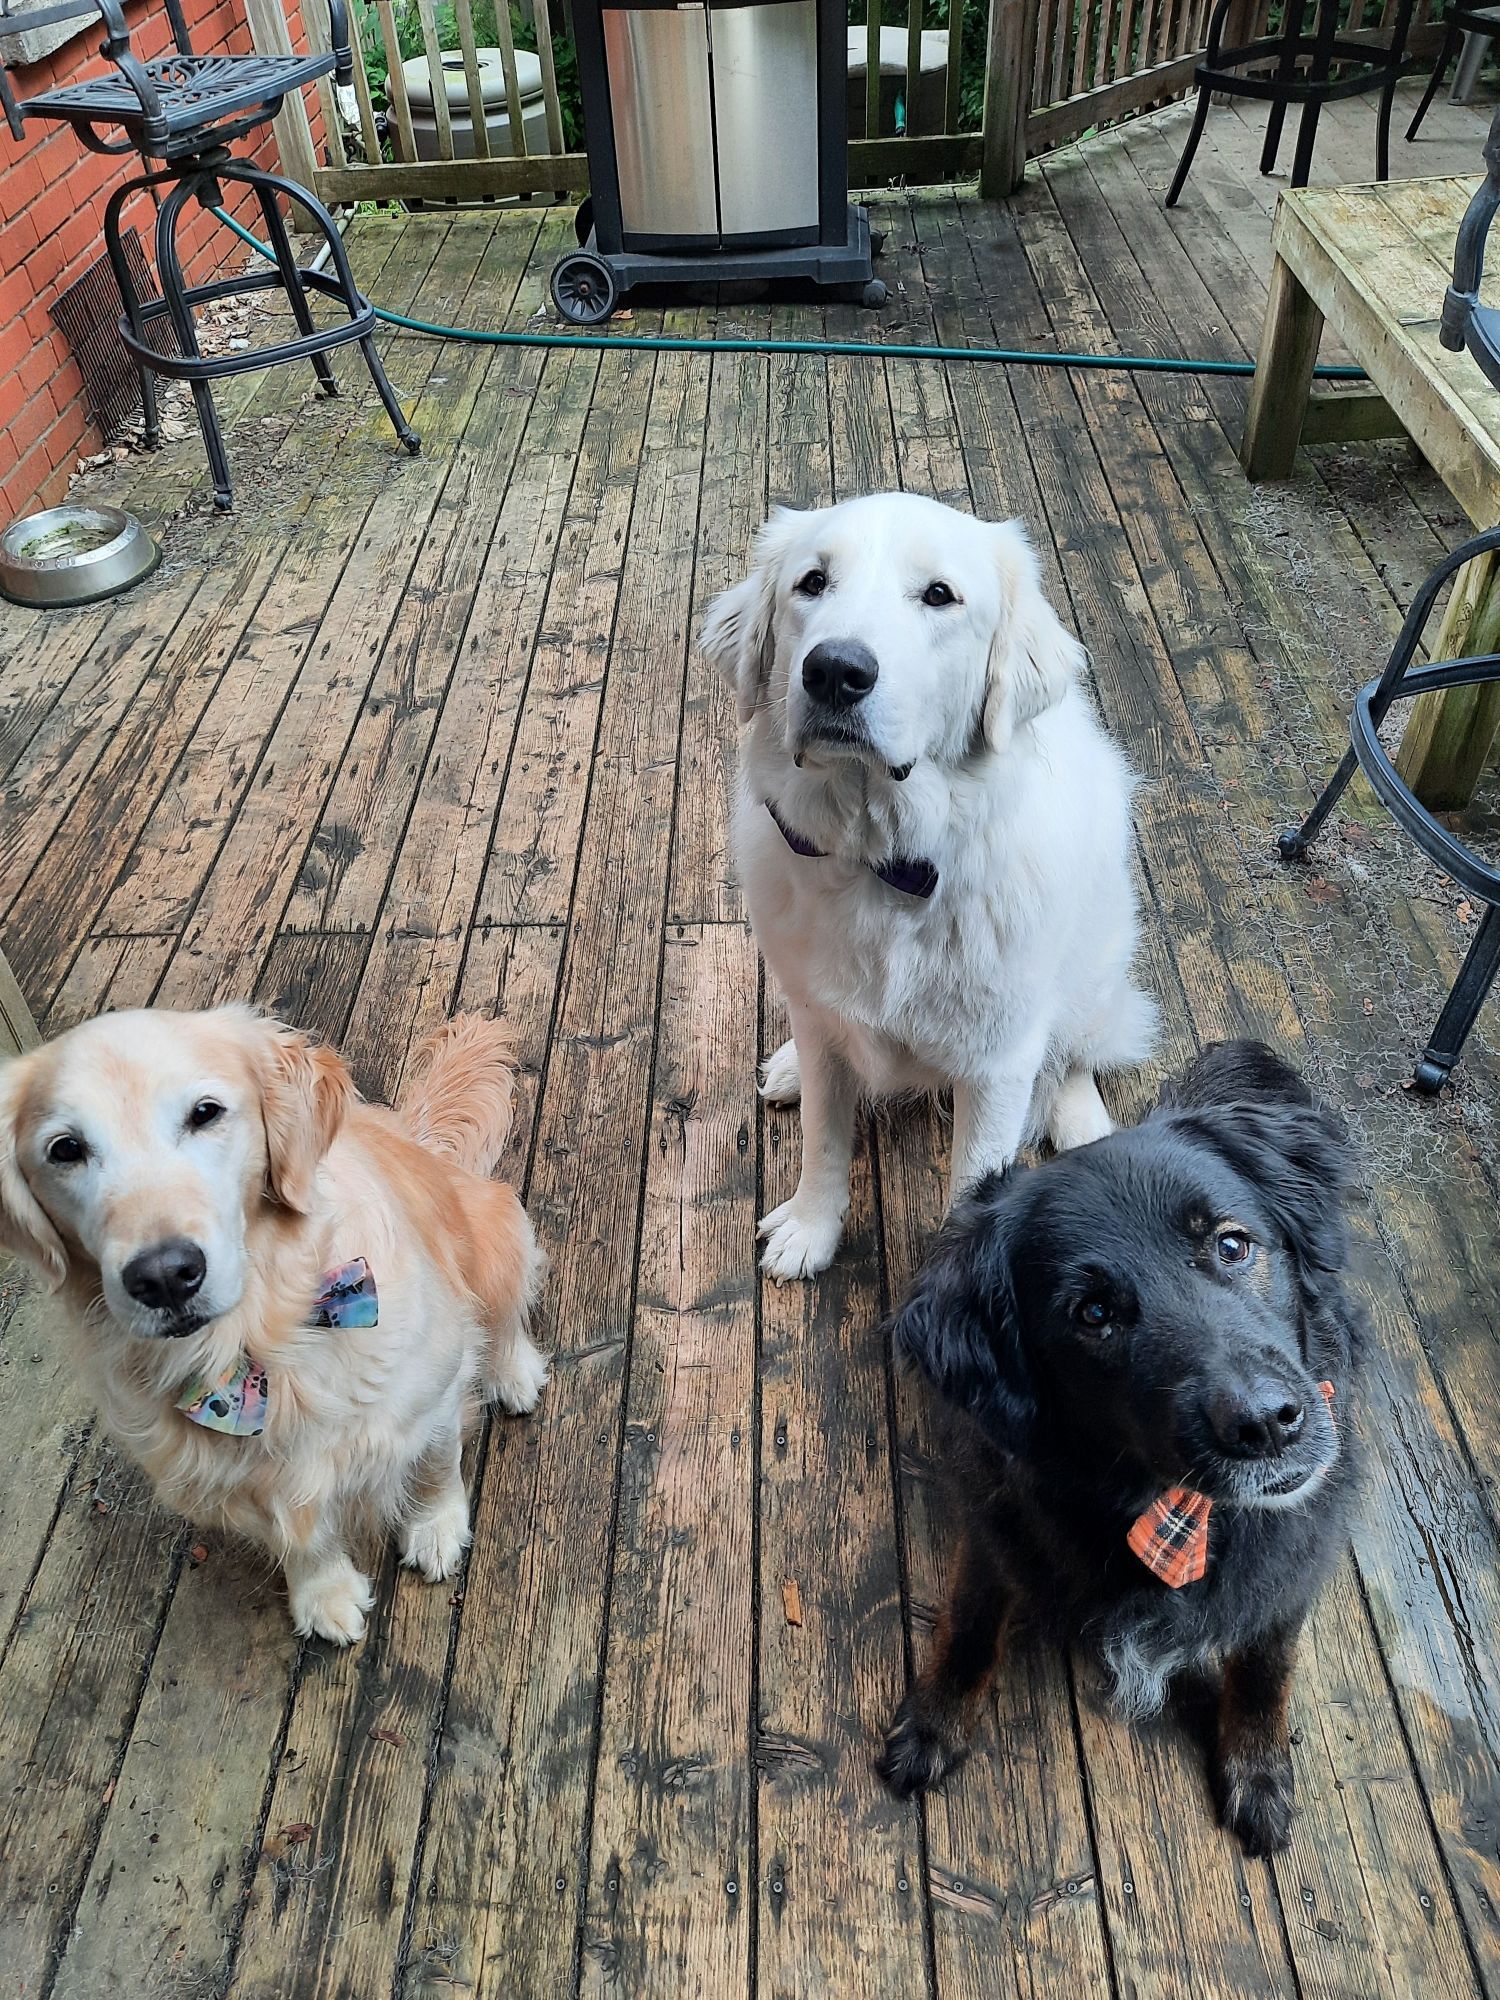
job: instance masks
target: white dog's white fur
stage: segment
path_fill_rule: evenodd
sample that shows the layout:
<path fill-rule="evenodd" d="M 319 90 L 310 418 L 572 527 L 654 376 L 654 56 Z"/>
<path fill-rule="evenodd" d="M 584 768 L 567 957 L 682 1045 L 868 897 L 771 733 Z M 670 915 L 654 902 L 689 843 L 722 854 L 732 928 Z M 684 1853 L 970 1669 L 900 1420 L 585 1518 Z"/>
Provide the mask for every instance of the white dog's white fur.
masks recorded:
<path fill-rule="evenodd" d="M 162 1501 L 200 1524 L 227 1527 L 269 1550 L 285 1569 L 296 1629 L 344 1644 L 360 1637 L 374 1593 L 352 1556 L 359 1537 L 400 1526 L 405 1560 L 435 1582 L 452 1573 L 469 1542 L 468 1505 L 460 1469 L 461 1441 L 482 1396 L 518 1413 L 534 1408 L 548 1372 L 526 1329 L 545 1263 L 514 1190 L 489 1178 L 511 1130 L 512 1076 L 505 1034 L 493 1021 L 461 1017 L 431 1039 L 395 1112 L 361 1102 L 337 1054 L 244 1007 L 200 1013 L 132 1012 L 103 1016 L 0 1068 L 0 1243 L 31 1258 L 61 1294 L 78 1370 L 110 1433 L 146 1471 Z M 219 1381 L 247 1356 L 269 1374 L 268 1419 L 260 1435 L 221 1435 L 184 1415 L 180 1399 L 194 1380 Z M 170 1238 L 202 1250 L 203 1277 L 184 1318 L 131 1296 L 125 1267 Z M 379 1296 L 374 1327 L 309 1325 L 323 1274 L 359 1257 L 368 1261 Z"/>
<path fill-rule="evenodd" d="M 787 1000 L 793 1038 L 767 1062 L 762 1093 L 774 1103 L 800 1102 L 804 1155 L 796 1194 L 761 1221 L 765 1269 L 779 1281 L 812 1275 L 832 1261 L 846 1214 L 857 1097 L 953 1088 L 952 1195 L 1011 1161 L 1029 1134 L 1045 1133 L 1059 1149 L 1085 1143 L 1111 1130 L 1094 1072 L 1139 1061 L 1151 1042 L 1156 1010 L 1130 979 L 1138 922 L 1129 866 L 1131 774 L 1076 685 L 1083 654 L 1044 599 L 1033 551 L 1019 523 L 988 524 L 921 497 L 877 494 L 818 511 L 777 511 L 756 537 L 750 574 L 709 608 L 701 644 L 732 679 L 743 732 L 731 841 L 757 941 Z M 803 684 L 803 664 L 813 647 L 854 641 L 876 658 L 879 679 L 845 720 L 858 724 L 860 741 L 830 741 Z M 924 859 L 938 870 L 937 891 L 924 902 L 871 872 L 896 857 Z M 817 848 L 823 859 L 795 853 L 782 826 Z"/>

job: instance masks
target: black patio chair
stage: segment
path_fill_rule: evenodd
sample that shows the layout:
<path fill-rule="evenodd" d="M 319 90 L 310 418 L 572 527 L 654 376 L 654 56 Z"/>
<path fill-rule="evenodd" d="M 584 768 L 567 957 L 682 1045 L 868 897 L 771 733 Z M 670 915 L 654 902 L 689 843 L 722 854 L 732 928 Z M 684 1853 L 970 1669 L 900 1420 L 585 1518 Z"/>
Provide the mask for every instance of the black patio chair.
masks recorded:
<path fill-rule="evenodd" d="M 328 352 L 356 341 L 399 439 L 415 455 L 421 443 L 402 413 L 374 345 L 375 310 L 357 289 L 340 235 L 326 207 L 301 185 L 230 154 L 229 145 L 271 120 L 287 95 L 330 72 L 342 84 L 353 75 L 346 0 L 330 0 L 332 51 L 304 56 L 199 56 L 193 52 L 179 0 L 165 0 L 175 51 L 146 61 L 134 52 L 119 0 L 65 0 L 15 13 L 0 0 L 0 35 L 99 14 L 106 33 L 100 50 L 116 73 L 85 77 L 18 102 L 0 64 L 0 97 L 11 132 L 19 139 L 29 119 L 72 123 L 84 145 L 102 154 L 137 152 L 148 167 L 111 193 L 104 215 L 105 244 L 122 299 L 121 337 L 140 373 L 147 445 L 161 441 L 153 373 L 187 381 L 191 388 L 220 508 L 232 506 L 231 475 L 210 384 L 214 380 L 271 364 L 309 359 L 325 394 L 338 394 Z M 176 246 L 181 217 L 190 200 L 206 208 L 222 205 L 224 184 L 249 186 L 257 196 L 275 266 L 195 286 L 187 285 Z M 271 287 L 286 290 L 299 336 L 250 350 L 203 356 L 192 312 L 206 302 Z M 155 249 L 159 298 L 141 299 L 122 246 L 121 215 L 128 200 L 148 190 L 156 203 Z M 292 203 L 308 214 L 327 245 L 331 271 L 297 266 L 280 203 Z M 318 328 L 307 303 L 313 290 L 334 296 L 349 315 Z"/>
<path fill-rule="evenodd" d="M 1314 30 L 1306 31 L 1309 0 L 1286 0 L 1281 27 L 1248 43 L 1225 49 L 1223 36 L 1233 0 L 1219 0 L 1210 18 L 1205 55 L 1193 73 L 1199 93 L 1188 137 L 1166 200 L 1167 207 L 1177 204 L 1206 124 L 1213 93 L 1268 100 L 1270 107 L 1260 166 L 1262 174 L 1274 172 L 1287 106 L 1300 103 L 1302 107 L 1290 185 L 1307 185 L 1322 105 L 1379 87 L 1382 93 L 1377 117 L 1377 179 L 1389 178 L 1389 128 L 1396 84 L 1412 65 L 1405 53 L 1414 0 L 1400 0 L 1390 29 L 1385 34 L 1340 32 L 1341 0 L 1310 0 L 1317 7 Z"/>
<path fill-rule="evenodd" d="M 1468 562 L 1500 550 L 1500 528 L 1472 538 L 1449 555 L 1423 583 L 1406 619 L 1384 672 L 1357 693 L 1350 725 L 1351 746 L 1300 829 L 1281 834 L 1277 847 L 1284 862 L 1303 862 L 1314 839 L 1357 770 L 1361 770 L 1382 803 L 1423 852 L 1469 896 L 1486 906 L 1479 927 L 1413 1076 L 1414 1088 L 1435 1095 L 1448 1079 L 1500 965 L 1500 871 L 1480 859 L 1422 805 L 1402 781 L 1377 734 L 1392 705 L 1427 692 L 1500 681 L 1500 653 L 1411 666 L 1423 630 L 1442 585 Z"/>
<path fill-rule="evenodd" d="M 1436 64 L 1406 134 L 1407 142 L 1414 141 L 1465 34 L 1472 33 L 1492 38 L 1500 34 L 1500 5 L 1478 6 L 1455 4 L 1450 0 L 1443 19 L 1444 37 Z"/>

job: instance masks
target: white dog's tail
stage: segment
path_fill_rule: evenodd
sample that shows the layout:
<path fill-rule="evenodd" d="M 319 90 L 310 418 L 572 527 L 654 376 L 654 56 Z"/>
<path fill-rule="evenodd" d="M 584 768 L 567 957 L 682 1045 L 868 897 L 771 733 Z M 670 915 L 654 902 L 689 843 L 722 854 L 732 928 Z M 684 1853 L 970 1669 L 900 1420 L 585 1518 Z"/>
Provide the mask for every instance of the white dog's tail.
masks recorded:
<path fill-rule="evenodd" d="M 429 1036 L 415 1053 L 395 1106 L 420 1144 L 484 1178 L 495 1172 L 512 1130 L 515 1053 L 508 1034 L 501 1023 L 475 1015 L 459 1015 Z"/>

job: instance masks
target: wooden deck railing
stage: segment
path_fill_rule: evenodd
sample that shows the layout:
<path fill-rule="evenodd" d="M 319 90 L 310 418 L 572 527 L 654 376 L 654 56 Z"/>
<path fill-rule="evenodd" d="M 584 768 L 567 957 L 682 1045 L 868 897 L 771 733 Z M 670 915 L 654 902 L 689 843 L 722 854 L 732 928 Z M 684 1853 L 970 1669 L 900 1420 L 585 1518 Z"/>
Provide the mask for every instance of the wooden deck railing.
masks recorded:
<path fill-rule="evenodd" d="M 1214 0 L 989 0 L 984 49 L 971 23 L 967 46 L 961 0 L 865 0 L 865 18 L 849 31 L 865 57 L 863 83 L 851 86 L 850 177 L 853 186 L 934 183 L 980 172 L 981 192 L 998 197 L 1018 186 L 1028 157 L 1187 93 L 1204 47 Z M 588 187 L 577 101 L 554 50 L 567 51 L 563 0 L 521 0 L 514 19 L 505 0 L 351 0 L 360 49 L 351 91 L 321 84 L 327 159 L 315 159 L 305 107 L 290 101 L 278 120 L 289 159 L 310 166 L 314 186 L 326 201 L 494 199 Z M 505 151 L 492 147 L 486 125 L 482 69 L 497 58 L 485 50 L 492 37 L 504 81 Z M 1225 32 L 1232 43 L 1260 33 L 1278 0 L 1235 0 Z M 278 0 L 246 0 L 257 45 L 270 53 L 286 32 Z M 1346 0 L 1346 22 L 1353 29 L 1389 26 L 1398 0 Z M 541 73 L 540 101 L 524 102 L 516 68 L 520 47 L 534 46 Z M 425 113 L 413 111 L 402 65 L 414 61 L 435 81 Z M 327 45 L 327 0 L 306 0 L 303 11 L 314 46 Z M 983 118 L 964 120 L 965 83 L 982 61 Z M 1416 35 L 1431 41 L 1434 0 L 1417 0 Z M 447 84 L 461 79 L 452 109 Z M 897 71 L 882 76 L 883 54 Z"/>
<path fill-rule="evenodd" d="M 1180 97 L 1192 89 L 1194 69 L 1204 50 L 1215 0 L 1017 0 L 1008 9 L 998 0 L 995 12 L 1009 14 L 1008 35 L 998 48 L 992 33 L 991 83 L 1002 70 L 1020 79 L 1002 131 L 990 136 L 986 117 L 986 192 L 1001 194 L 1018 184 L 1025 159 L 1087 132 Z M 1282 0 L 1235 0 L 1224 25 L 1226 46 L 1244 44 L 1265 31 Z M 1393 23 L 1399 0 L 1343 0 L 1346 32 L 1388 30 Z M 1416 0 L 1409 47 L 1418 53 L 1434 39 L 1430 21 L 1437 0 Z"/>

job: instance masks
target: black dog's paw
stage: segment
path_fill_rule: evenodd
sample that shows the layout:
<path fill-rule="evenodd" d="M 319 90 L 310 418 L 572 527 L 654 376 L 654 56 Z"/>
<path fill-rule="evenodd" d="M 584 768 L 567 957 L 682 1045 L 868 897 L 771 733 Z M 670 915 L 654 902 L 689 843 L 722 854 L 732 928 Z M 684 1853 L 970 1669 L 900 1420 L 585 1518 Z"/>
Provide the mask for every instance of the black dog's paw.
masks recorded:
<path fill-rule="evenodd" d="M 919 1689 L 908 1694 L 898 1709 L 875 1769 L 897 1798 L 908 1798 L 937 1784 L 963 1760 L 968 1748 L 963 1736 L 934 1711 Z"/>
<path fill-rule="evenodd" d="M 1290 1754 L 1279 1750 L 1260 1762 L 1233 1758 L 1226 1760 L 1219 1773 L 1221 1822 L 1236 1836 L 1249 1858 L 1267 1858 L 1284 1850 L 1289 1844 L 1294 1805 L 1294 1782 Z"/>

